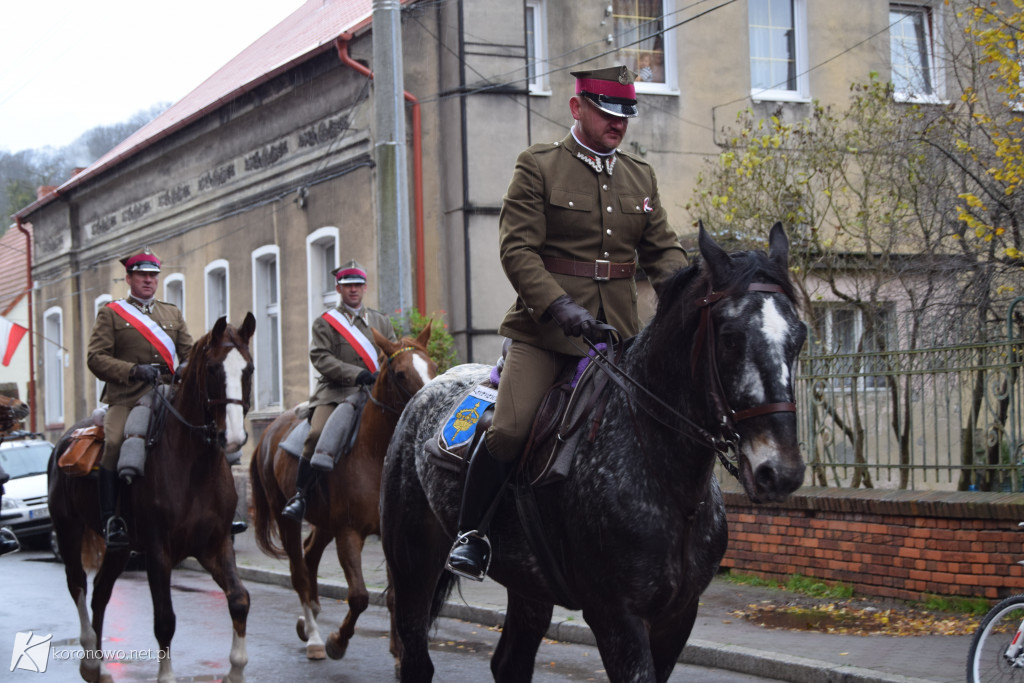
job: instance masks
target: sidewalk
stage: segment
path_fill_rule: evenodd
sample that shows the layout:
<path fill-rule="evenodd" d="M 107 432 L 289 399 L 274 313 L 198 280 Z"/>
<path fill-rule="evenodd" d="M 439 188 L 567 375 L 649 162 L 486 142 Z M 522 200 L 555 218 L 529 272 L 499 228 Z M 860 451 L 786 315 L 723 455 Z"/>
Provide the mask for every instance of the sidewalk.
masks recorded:
<path fill-rule="evenodd" d="M 764 601 L 784 604 L 791 593 L 774 589 L 739 585 L 716 579 L 702 597 L 695 628 L 681 658 L 683 662 L 769 677 L 793 683 L 962 683 L 965 679 L 966 658 L 971 636 L 929 636 L 837 635 L 818 632 L 769 629 L 736 617 L 733 612 Z M 501 625 L 505 601 L 504 588 L 489 579 L 481 583 L 461 580 L 461 596 L 457 589 L 441 616 L 492 626 Z M 251 531 L 235 537 L 236 558 L 243 580 L 276 584 L 291 589 L 287 561 L 267 557 L 257 548 Z M 593 637 L 579 613 L 556 607 L 548 637 L 557 640 L 594 645 Z M 363 553 L 363 567 L 372 602 L 383 605 L 381 595 L 386 583 L 383 552 L 378 537 L 369 537 Z M 342 600 L 348 592 L 332 543 L 324 554 L 319 576 L 321 596 Z M 184 566 L 199 570 L 198 564 L 189 559 Z"/>

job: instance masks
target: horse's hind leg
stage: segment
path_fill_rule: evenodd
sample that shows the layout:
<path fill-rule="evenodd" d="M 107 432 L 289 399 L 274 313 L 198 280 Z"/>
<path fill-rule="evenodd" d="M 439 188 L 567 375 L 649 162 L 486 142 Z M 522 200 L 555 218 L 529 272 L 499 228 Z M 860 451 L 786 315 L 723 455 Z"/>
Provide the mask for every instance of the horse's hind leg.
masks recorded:
<path fill-rule="evenodd" d="M 321 660 L 326 658 L 326 649 L 317 622 L 320 606 L 312 586 L 316 581 L 316 574 L 309 574 L 307 561 L 304 556 L 301 534 L 301 527 L 291 520 L 279 516 L 278 527 L 283 547 L 288 557 L 292 585 L 298 596 L 303 613 L 296 622 L 296 630 L 298 637 L 306 643 L 306 657 L 312 660 Z M 306 553 L 318 559 L 322 556 L 323 550 L 331 540 L 314 527 L 306 546 Z"/>
<path fill-rule="evenodd" d="M 553 608 L 553 603 L 540 602 L 517 595 L 509 591 L 505 622 L 499 642 L 491 661 L 491 669 L 496 683 L 529 682 L 532 678 L 537 651 L 544 636 L 550 625 Z"/>
<path fill-rule="evenodd" d="M 157 683 L 171 683 L 175 680 L 171 658 L 170 646 L 176 629 L 176 616 L 174 612 L 170 588 L 171 576 L 171 563 L 164 549 L 153 544 L 147 549 L 146 558 L 147 579 L 149 584 L 153 608 L 154 630 L 159 649 L 158 654 L 159 662 Z"/>
<path fill-rule="evenodd" d="M 338 558 L 344 572 L 348 589 L 347 601 L 349 610 L 338 630 L 330 634 L 327 640 L 326 647 L 327 654 L 334 660 L 344 657 L 348 644 L 354 633 L 356 623 L 359 617 L 367 609 L 369 597 L 365 584 L 362 568 L 362 559 L 361 555 L 365 539 L 355 530 L 348 528 L 337 535 L 335 539 Z"/>
<path fill-rule="evenodd" d="M 96 633 L 90 621 L 87 599 L 88 589 L 88 578 L 82 562 L 82 551 L 83 535 L 86 531 L 84 523 L 76 516 L 66 519 L 54 517 L 54 523 L 57 530 L 57 541 L 60 554 L 64 561 L 67 586 L 70 594 L 76 605 L 80 621 L 80 643 L 85 653 L 93 653 L 99 650 Z M 101 680 L 101 661 L 91 657 L 85 657 L 80 664 L 80 676 L 91 683 Z"/>
<path fill-rule="evenodd" d="M 232 621 L 232 644 L 229 656 L 231 667 L 229 673 L 223 680 L 227 683 L 244 683 L 244 669 L 248 661 L 246 642 L 246 626 L 250 603 L 249 593 L 242 583 L 238 575 L 234 551 L 230 540 L 226 539 L 219 553 L 212 556 L 201 559 L 201 563 L 225 594 Z"/>

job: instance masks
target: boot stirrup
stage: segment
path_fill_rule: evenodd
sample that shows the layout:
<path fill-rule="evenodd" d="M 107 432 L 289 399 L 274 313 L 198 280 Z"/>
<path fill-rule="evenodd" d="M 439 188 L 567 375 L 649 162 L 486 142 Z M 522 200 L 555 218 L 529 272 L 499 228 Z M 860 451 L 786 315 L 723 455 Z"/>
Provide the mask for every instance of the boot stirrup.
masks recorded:
<path fill-rule="evenodd" d="M 458 576 L 472 580 L 482 582 L 488 573 L 492 557 L 491 546 L 489 538 L 475 529 L 458 534 L 448 555 L 445 567 L 445 569 Z M 478 539 L 487 545 L 486 556 L 486 564 L 481 574 L 474 574 L 467 572 L 455 567 L 451 564 L 451 557 L 455 550 L 462 545 L 467 545 L 470 539 Z"/>

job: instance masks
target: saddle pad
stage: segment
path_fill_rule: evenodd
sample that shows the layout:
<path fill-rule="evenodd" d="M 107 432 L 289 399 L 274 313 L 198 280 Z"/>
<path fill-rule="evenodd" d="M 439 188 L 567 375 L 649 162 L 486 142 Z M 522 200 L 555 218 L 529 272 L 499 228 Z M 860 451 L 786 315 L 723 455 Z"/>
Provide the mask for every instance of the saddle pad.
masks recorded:
<path fill-rule="evenodd" d="M 445 421 L 439 437 L 438 445 L 441 450 L 461 458 L 460 452 L 472 441 L 478 423 L 484 411 L 496 401 L 497 392 L 495 388 L 483 385 L 477 385 L 470 392 L 455 408 L 452 413 Z"/>

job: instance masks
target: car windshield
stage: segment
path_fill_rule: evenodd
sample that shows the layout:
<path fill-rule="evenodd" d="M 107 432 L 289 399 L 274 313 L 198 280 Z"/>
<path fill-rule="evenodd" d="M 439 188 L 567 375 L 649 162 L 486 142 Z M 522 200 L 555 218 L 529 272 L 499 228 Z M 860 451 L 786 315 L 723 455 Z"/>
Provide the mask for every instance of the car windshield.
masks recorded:
<path fill-rule="evenodd" d="M 53 447 L 45 443 L 35 443 L 33 444 L 19 444 L 0 449 L 0 465 L 12 479 L 46 473 L 48 461 Z"/>

